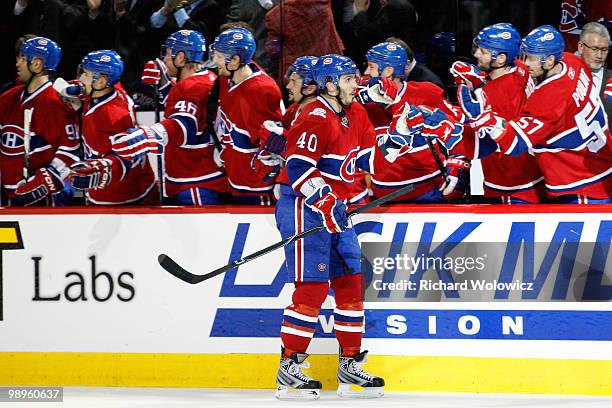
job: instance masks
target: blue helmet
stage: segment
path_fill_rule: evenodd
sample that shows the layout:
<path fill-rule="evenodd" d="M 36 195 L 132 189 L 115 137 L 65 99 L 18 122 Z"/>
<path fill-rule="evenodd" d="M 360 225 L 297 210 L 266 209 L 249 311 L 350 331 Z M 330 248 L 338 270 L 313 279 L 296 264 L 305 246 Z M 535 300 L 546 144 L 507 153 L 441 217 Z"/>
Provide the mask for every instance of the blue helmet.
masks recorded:
<path fill-rule="evenodd" d="M 317 83 L 319 90 L 325 89 L 327 82 L 331 82 L 338 87 L 339 84 L 340 76 L 344 75 L 355 74 L 358 72 L 356 65 L 349 57 L 333 54 L 330 54 L 319 57 L 315 67 L 315 82 Z"/>
<path fill-rule="evenodd" d="M 394 76 L 403 77 L 405 68 L 408 62 L 406 50 L 394 42 L 383 42 L 371 47 L 366 54 L 366 60 L 376 63 L 380 72 L 387 67 L 392 67 L 394 70 Z"/>
<path fill-rule="evenodd" d="M 113 85 L 119 81 L 124 69 L 124 64 L 119 54 L 112 50 L 100 50 L 91 52 L 84 57 L 81 63 L 82 68 L 86 69 L 93 72 L 96 81 L 100 75 L 103 74 L 107 76 L 109 85 Z"/>
<path fill-rule="evenodd" d="M 520 49 L 523 54 L 535 55 L 539 56 L 542 64 L 549 55 L 553 55 L 555 57 L 555 61 L 560 61 L 565 47 L 564 39 L 560 33 L 553 27 L 549 25 L 543 25 L 532 30 L 522 41 Z"/>
<path fill-rule="evenodd" d="M 521 42 L 521 38 L 516 28 L 511 23 L 499 23 L 483 28 L 474 39 L 474 45 L 489 50 L 491 53 L 491 60 L 494 62 L 499 54 L 506 54 L 508 62 L 512 62 L 518 55 Z"/>
<path fill-rule="evenodd" d="M 439 32 L 432 35 L 426 39 L 427 49 L 428 55 L 437 55 L 438 57 L 449 58 L 453 58 L 455 53 L 456 39 L 454 33 L 450 32 Z"/>
<path fill-rule="evenodd" d="M 24 41 L 20 47 L 20 53 L 26 56 L 28 63 L 31 63 L 33 58 L 41 58 L 43 62 L 43 67 L 48 70 L 55 70 L 61 59 L 61 49 L 57 43 L 45 37 L 37 37 Z"/>
<path fill-rule="evenodd" d="M 243 28 L 232 28 L 224 31 L 216 37 L 213 46 L 213 50 L 226 54 L 226 65 L 230 62 L 232 57 L 236 55 L 240 57 L 241 64 L 247 64 L 251 62 L 256 49 L 256 43 L 252 34 L 247 30 Z"/>
<path fill-rule="evenodd" d="M 179 52 L 183 52 L 188 63 L 189 62 L 204 62 L 206 50 L 206 44 L 204 36 L 199 32 L 191 30 L 179 30 L 168 37 L 165 42 L 162 52 L 162 57 L 165 57 L 165 49 L 170 49 L 173 60 Z"/>
<path fill-rule="evenodd" d="M 319 58 L 312 56 L 302 56 L 297 58 L 287 70 L 286 74 L 287 78 L 293 73 L 297 74 L 303 79 L 303 83 L 302 87 L 305 88 L 312 84 L 316 82 L 315 75 L 315 66 Z"/>

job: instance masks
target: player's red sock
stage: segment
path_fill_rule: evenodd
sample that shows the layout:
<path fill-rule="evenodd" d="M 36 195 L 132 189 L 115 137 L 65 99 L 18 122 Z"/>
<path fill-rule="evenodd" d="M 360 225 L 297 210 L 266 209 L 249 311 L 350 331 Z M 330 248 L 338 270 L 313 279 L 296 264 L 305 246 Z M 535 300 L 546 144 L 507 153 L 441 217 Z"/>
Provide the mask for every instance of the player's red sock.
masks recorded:
<path fill-rule="evenodd" d="M 364 313 L 362 289 L 362 277 L 360 273 L 355 275 L 345 275 L 341 277 L 333 279 L 331 285 L 334 292 L 335 300 L 337 305 L 334 311 L 334 326 L 335 334 L 341 348 L 341 356 L 355 356 L 360 352 L 364 326 Z"/>
<path fill-rule="evenodd" d="M 292 297 L 293 303 L 285 309 L 283 321 L 281 329 L 281 340 L 284 348 L 283 357 L 288 357 L 295 352 L 305 353 L 315 331 L 318 322 L 319 310 L 327 295 L 329 287 L 328 282 L 300 282 L 295 284 L 296 287 Z"/>

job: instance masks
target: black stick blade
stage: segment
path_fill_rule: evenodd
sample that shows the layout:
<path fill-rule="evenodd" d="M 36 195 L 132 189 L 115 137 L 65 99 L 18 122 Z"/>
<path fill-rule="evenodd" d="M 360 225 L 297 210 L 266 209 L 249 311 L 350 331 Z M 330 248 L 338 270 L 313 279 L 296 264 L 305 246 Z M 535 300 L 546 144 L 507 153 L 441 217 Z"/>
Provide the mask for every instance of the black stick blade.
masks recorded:
<path fill-rule="evenodd" d="M 195 284 L 200 281 L 197 280 L 198 276 L 191 273 L 183 268 L 171 258 L 165 254 L 159 254 L 158 257 L 158 262 L 165 270 L 171 274 L 187 283 L 191 284 Z"/>

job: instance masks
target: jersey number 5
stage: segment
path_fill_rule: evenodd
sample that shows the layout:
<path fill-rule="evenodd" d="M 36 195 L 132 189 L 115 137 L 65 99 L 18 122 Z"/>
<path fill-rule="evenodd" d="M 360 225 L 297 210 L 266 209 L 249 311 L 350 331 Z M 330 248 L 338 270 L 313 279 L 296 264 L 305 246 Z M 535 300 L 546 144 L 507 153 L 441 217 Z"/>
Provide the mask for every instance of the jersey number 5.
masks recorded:
<path fill-rule="evenodd" d="M 299 138 L 297 142 L 297 146 L 300 148 L 307 148 L 307 150 L 311 152 L 315 152 L 317 148 L 317 138 L 315 134 L 310 134 L 310 136 L 308 136 L 308 140 L 306 140 L 307 138 L 307 134 L 305 131 Z"/>

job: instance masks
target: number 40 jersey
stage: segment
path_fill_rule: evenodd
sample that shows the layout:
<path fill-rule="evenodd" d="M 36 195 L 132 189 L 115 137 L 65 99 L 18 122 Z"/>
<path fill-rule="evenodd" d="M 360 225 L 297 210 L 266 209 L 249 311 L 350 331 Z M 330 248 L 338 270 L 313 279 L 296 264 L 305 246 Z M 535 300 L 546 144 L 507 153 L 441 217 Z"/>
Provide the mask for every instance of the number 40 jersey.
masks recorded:
<path fill-rule="evenodd" d="M 317 100 L 305 106 L 289 130 L 287 141 L 287 163 L 279 177 L 278 182 L 290 185 L 297 194 L 301 192 L 301 187 L 311 179 L 320 177 L 327 183 L 341 200 L 351 199 L 354 191 L 351 186 L 355 179 L 355 169 L 359 168 L 369 172 L 373 172 L 374 155 L 377 150 L 375 132 L 364 107 L 354 102 L 350 107 L 346 107 L 339 115 L 323 97 L 318 97 Z"/>

